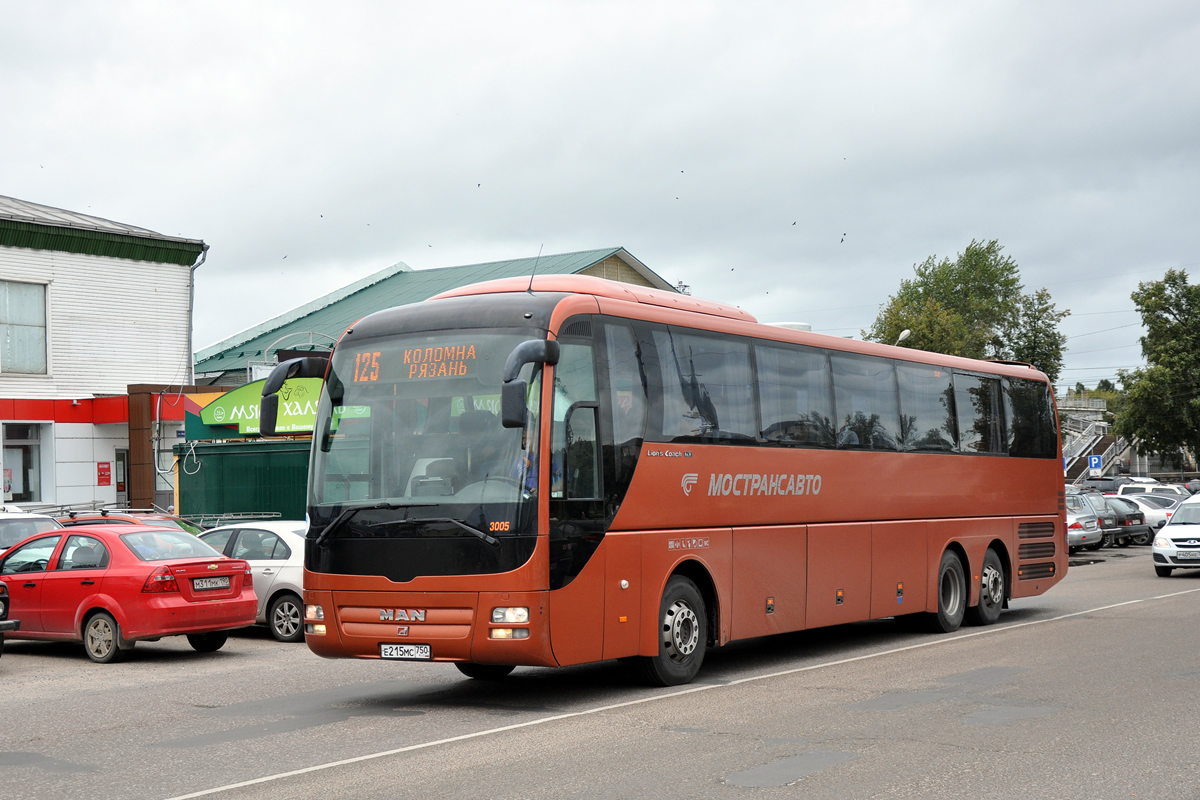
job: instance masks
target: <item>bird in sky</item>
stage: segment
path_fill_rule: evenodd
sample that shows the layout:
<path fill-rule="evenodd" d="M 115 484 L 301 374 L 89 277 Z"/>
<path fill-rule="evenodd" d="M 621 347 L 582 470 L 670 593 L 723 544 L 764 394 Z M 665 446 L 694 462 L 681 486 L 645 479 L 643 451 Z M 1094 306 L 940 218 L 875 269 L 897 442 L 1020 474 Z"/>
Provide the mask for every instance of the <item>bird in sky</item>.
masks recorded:
<path fill-rule="evenodd" d="M 797 224 L 795 220 L 792 224 L 794 227 Z"/>
<path fill-rule="evenodd" d="M 286 255 L 284 256 L 283 256 L 281 260 L 284 259 L 285 259 L 289 256 Z"/>

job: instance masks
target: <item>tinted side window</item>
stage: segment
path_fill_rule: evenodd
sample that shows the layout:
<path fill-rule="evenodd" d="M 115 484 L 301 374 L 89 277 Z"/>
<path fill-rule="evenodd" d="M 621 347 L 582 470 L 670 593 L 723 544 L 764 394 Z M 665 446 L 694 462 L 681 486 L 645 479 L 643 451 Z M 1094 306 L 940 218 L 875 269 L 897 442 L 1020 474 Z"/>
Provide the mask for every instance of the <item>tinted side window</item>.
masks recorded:
<path fill-rule="evenodd" d="M 1006 378 L 1004 382 L 1005 405 L 1008 411 L 1010 433 L 1008 451 L 1010 455 L 1019 457 L 1056 458 L 1058 451 L 1058 436 L 1057 421 L 1054 413 L 1048 385 L 1038 381 L 1016 378 Z"/>
<path fill-rule="evenodd" d="M 1006 452 L 1000 396 L 1000 379 L 956 373 L 954 379 L 960 450 L 966 453 L 1002 454 Z"/>
<path fill-rule="evenodd" d="M 926 365 L 902 362 L 897 364 L 897 378 L 899 387 L 901 418 L 901 432 L 899 444 L 901 450 L 952 451 L 956 449 L 956 425 L 954 409 L 954 395 L 950 370 Z"/>
<path fill-rule="evenodd" d="M 892 361 L 872 357 L 835 354 L 831 356 L 837 424 L 837 445 L 841 448 L 895 450 L 900 430 L 895 373 Z"/>
<path fill-rule="evenodd" d="M 835 444 L 836 434 L 833 418 L 831 373 L 827 354 L 822 350 L 755 343 L 755 357 L 757 366 L 762 425 L 761 438 L 766 441 L 831 447 Z"/>
<path fill-rule="evenodd" d="M 653 340 L 657 354 L 662 401 L 661 434 L 665 441 L 701 441 L 712 442 L 753 441 L 758 437 L 748 340 L 691 333 L 683 329 L 656 327 L 653 331 Z"/>

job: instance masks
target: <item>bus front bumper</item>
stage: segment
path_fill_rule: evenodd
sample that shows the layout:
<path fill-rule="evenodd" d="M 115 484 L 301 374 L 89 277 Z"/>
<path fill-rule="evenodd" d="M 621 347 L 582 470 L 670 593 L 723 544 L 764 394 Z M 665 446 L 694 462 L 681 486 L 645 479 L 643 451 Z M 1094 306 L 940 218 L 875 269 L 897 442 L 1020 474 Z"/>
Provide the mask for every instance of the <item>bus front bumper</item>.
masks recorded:
<path fill-rule="evenodd" d="M 499 664 L 556 666 L 550 645 L 546 592 L 392 592 L 304 591 L 306 643 L 313 652 L 324 657 L 385 658 Z"/>

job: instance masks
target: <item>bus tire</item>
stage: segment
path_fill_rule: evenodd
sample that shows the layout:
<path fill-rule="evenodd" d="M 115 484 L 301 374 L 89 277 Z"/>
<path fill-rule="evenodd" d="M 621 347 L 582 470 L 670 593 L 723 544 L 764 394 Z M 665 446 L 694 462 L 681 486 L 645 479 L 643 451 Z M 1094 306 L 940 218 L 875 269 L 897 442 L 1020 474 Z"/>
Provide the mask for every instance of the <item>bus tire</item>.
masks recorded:
<path fill-rule="evenodd" d="M 503 679 L 515 669 L 514 665 L 479 664 L 468 662 L 455 662 L 456 668 L 464 675 L 470 678 L 490 681 Z"/>
<path fill-rule="evenodd" d="M 929 613 L 926 618 L 928 629 L 933 632 L 948 633 L 955 631 L 960 627 L 965 615 L 967 592 L 963 568 L 958 556 L 948 549 L 943 554 L 939 568 L 936 587 L 938 600 L 936 612 Z"/>
<path fill-rule="evenodd" d="M 975 625 L 990 625 L 995 623 L 1000 617 L 1004 603 L 1006 591 L 1006 579 L 1004 567 L 1001 559 L 993 549 L 989 548 L 986 552 L 981 572 L 979 601 L 976 606 L 968 608 L 966 613 L 970 622 Z"/>
<path fill-rule="evenodd" d="M 680 575 L 674 575 L 668 580 L 660 605 L 658 647 L 658 655 L 654 657 L 641 657 L 637 663 L 641 677 L 648 685 L 669 686 L 685 684 L 693 680 L 700 668 L 704 658 L 707 642 L 707 614 L 703 598 L 697 586 L 689 579 Z"/>

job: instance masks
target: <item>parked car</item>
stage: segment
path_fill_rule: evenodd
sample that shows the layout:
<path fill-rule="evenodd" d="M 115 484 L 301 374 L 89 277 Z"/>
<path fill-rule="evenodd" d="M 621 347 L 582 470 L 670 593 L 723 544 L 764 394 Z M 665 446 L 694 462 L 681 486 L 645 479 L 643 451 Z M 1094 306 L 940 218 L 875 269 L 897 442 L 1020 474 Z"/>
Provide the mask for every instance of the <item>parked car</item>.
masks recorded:
<path fill-rule="evenodd" d="M 1136 504 L 1144 513 L 1146 521 L 1152 531 L 1160 528 L 1165 525 L 1171 513 L 1168 508 L 1173 510 L 1174 504 L 1162 503 L 1162 496 L 1139 495 L 1126 495 L 1119 499 Z"/>
<path fill-rule="evenodd" d="M 1128 536 L 1123 542 L 1139 545 L 1146 545 L 1151 543 L 1152 535 L 1152 528 L 1147 522 L 1145 512 L 1135 503 L 1125 497 L 1112 496 L 1105 498 L 1106 502 L 1117 513 L 1117 524 Z"/>
<path fill-rule="evenodd" d="M 1158 483 L 1152 484 L 1132 483 L 1123 485 L 1117 489 L 1117 495 L 1136 494 L 1143 493 L 1173 495 L 1181 497 L 1188 497 L 1192 494 L 1183 486 L 1175 484 L 1166 484 Z"/>
<path fill-rule="evenodd" d="M 54 518 L 41 514 L 12 510 L 10 506 L 6 506 L 0 513 L 0 554 L 18 542 L 35 534 L 63 527 Z"/>
<path fill-rule="evenodd" d="M 1086 546 L 1094 550 L 1102 544 L 1102 535 L 1097 518 L 1090 505 L 1083 500 L 1081 495 L 1076 493 L 1066 495 L 1068 553 L 1074 553 Z"/>
<path fill-rule="evenodd" d="M 202 532 L 203 528 L 181 517 L 161 512 L 124 509 L 114 510 L 103 509 L 96 511 L 79 512 L 73 511 L 57 518 L 63 526 L 118 524 L 133 525 L 146 525 L 162 527 L 172 527 L 196 535 Z"/>
<path fill-rule="evenodd" d="M 1097 517 L 1103 536 L 1100 542 L 1093 545 L 1087 545 L 1087 549 L 1092 550 L 1099 549 L 1106 543 L 1118 543 L 1124 539 L 1128 544 L 1128 538 L 1122 534 L 1117 522 L 1117 516 L 1115 512 L 1108 504 L 1104 495 L 1096 492 L 1084 492 L 1079 495 L 1085 502 L 1089 504 L 1093 512 Z"/>
<path fill-rule="evenodd" d="M 267 625 L 277 641 L 299 642 L 304 640 L 302 591 L 303 580 L 304 538 L 307 526 L 304 521 L 271 521 L 267 522 L 248 522 L 214 528 L 199 535 L 202 540 L 231 558 L 243 559 L 251 565 L 258 597 L 257 623 Z"/>
<path fill-rule="evenodd" d="M 1152 548 L 1152 558 L 1156 574 L 1160 577 L 1169 577 L 1176 568 L 1200 568 L 1200 494 L 1181 502 L 1166 525 L 1156 533 Z"/>
<path fill-rule="evenodd" d="M 8 619 L 9 607 L 10 607 L 6 584 L 0 581 L 0 656 L 3 656 L 5 634 L 13 632 L 18 630 L 20 626 L 20 621 L 16 619 Z"/>
<path fill-rule="evenodd" d="M 191 646 L 199 652 L 213 652 L 224 645 L 228 630 L 253 624 L 257 605 L 250 566 L 246 561 L 226 558 L 192 535 L 173 528 L 113 524 L 61 529 L 36 535 L 12 547 L 0 560 L 0 580 L 7 585 L 12 614 L 21 620 L 20 630 L 9 635 L 13 638 L 83 642 L 89 659 L 102 664 L 118 660 L 140 640 L 155 641 L 164 636 L 186 635 Z"/>

